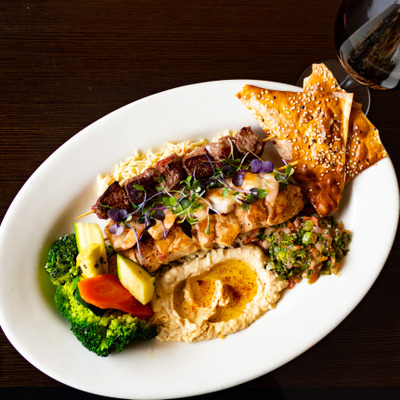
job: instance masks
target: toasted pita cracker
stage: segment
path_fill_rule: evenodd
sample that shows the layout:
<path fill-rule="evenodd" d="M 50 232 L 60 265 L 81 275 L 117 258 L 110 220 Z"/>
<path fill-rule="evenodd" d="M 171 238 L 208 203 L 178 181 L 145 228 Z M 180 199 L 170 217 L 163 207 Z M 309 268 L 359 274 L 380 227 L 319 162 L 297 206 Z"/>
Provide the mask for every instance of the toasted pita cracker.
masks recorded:
<path fill-rule="evenodd" d="M 361 109 L 361 104 L 357 103 L 353 103 L 353 105 L 349 125 L 349 135 L 347 147 L 346 172 L 346 176 L 345 185 L 356 176 L 363 171 L 380 160 L 387 157 L 387 153 L 380 139 L 379 132 L 377 128 L 370 122 Z"/>
<path fill-rule="evenodd" d="M 312 64 L 312 72 L 309 76 L 304 79 L 303 84 L 303 91 L 323 91 L 327 93 L 334 92 L 345 92 L 339 85 L 336 79 L 330 70 L 327 68 L 325 64 L 321 63 L 322 64 Z"/>
<path fill-rule="evenodd" d="M 255 116 L 266 133 L 275 137 L 272 141 L 281 157 L 287 162 L 297 162 L 294 166 L 294 177 L 301 187 L 311 203 L 321 216 L 327 215 L 338 209 L 341 198 L 345 180 L 345 168 L 348 127 L 353 95 L 340 92 L 327 93 L 323 91 L 295 92 L 268 90 L 254 86 L 247 85 L 236 95 L 242 102 Z"/>
<path fill-rule="evenodd" d="M 379 132 L 361 110 L 362 105 L 353 101 L 350 117 L 347 145 L 346 169 L 345 184 L 352 180 L 355 176 L 380 160 L 388 156 L 380 139 Z M 325 93 L 334 92 L 346 92 L 340 86 L 330 70 L 323 64 L 313 64 L 311 75 L 304 79 L 303 87 L 304 91 L 324 91 Z"/>

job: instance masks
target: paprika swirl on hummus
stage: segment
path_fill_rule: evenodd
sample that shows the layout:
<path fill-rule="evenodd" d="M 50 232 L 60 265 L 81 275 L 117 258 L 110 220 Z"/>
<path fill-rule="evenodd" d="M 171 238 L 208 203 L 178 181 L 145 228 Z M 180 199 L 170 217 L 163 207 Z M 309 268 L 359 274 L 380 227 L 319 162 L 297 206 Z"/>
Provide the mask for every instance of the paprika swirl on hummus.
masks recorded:
<path fill-rule="evenodd" d="M 189 342 L 222 337 L 246 328 L 269 310 L 275 306 L 280 297 L 281 291 L 288 286 L 288 281 L 280 279 L 271 271 L 265 269 L 267 258 L 261 249 L 253 244 L 233 249 L 221 249 L 213 250 L 202 258 L 198 258 L 171 269 L 161 276 L 157 283 L 156 296 L 152 303 L 154 314 L 153 320 L 159 327 L 158 338 L 163 341 L 185 341 Z"/>

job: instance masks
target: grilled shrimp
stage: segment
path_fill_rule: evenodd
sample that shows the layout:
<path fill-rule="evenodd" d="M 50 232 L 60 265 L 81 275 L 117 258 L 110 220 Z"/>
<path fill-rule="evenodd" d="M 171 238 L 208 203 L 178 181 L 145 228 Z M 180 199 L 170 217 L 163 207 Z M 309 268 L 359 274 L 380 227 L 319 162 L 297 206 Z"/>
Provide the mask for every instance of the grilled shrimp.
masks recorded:
<path fill-rule="evenodd" d="M 247 190 L 245 191 L 250 191 L 252 188 L 263 189 L 267 191 L 266 202 L 271 203 L 275 200 L 278 194 L 279 190 L 279 182 L 276 181 L 274 175 L 270 173 L 258 173 L 256 174 L 248 171 L 245 175 L 243 183 L 240 189 Z"/>
<path fill-rule="evenodd" d="M 159 220 L 157 220 L 155 225 L 150 228 L 149 228 L 148 232 L 155 240 L 159 240 L 163 238 L 164 238 L 165 234 L 169 231 L 174 224 L 176 219 L 176 215 L 175 215 L 168 209 L 164 211 L 164 213 L 165 217 L 163 221 Z"/>
<path fill-rule="evenodd" d="M 216 188 L 208 190 L 205 199 L 211 203 L 213 209 L 222 214 L 227 214 L 233 210 L 235 206 L 236 202 L 235 196 L 229 195 L 223 196 L 224 188 Z"/>
<path fill-rule="evenodd" d="M 112 246 L 117 252 L 126 250 L 131 248 L 135 246 L 137 242 L 137 238 L 139 238 L 142 233 L 144 229 L 144 224 L 136 224 L 136 227 L 137 228 L 129 228 L 125 226 L 123 232 L 119 235 L 114 234 L 116 233 L 111 233 L 109 229 L 111 225 L 115 224 L 115 221 L 110 221 L 107 225 L 104 230 L 106 236 L 110 242 Z M 133 227 L 135 224 L 132 224 Z"/>

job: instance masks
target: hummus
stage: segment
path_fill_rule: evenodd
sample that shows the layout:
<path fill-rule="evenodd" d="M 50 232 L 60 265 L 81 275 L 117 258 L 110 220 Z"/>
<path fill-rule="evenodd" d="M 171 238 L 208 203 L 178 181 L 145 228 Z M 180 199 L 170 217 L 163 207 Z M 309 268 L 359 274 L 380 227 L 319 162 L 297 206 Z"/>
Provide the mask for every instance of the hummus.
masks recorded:
<path fill-rule="evenodd" d="M 280 279 L 271 272 L 265 269 L 267 258 L 259 247 L 249 245 L 233 249 L 220 249 L 211 251 L 203 258 L 198 258 L 166 271 L 157 281 L 156 294 L 152 304 L 154 313 L 153 320 L 158 326 L 158 339 L 165 341 L 184 341 L 189 342 L 222 337 L 246 328 L 269 310 L 275 306 L 280 297 L 280 293 L 289 283 L 285 280 Z"/>

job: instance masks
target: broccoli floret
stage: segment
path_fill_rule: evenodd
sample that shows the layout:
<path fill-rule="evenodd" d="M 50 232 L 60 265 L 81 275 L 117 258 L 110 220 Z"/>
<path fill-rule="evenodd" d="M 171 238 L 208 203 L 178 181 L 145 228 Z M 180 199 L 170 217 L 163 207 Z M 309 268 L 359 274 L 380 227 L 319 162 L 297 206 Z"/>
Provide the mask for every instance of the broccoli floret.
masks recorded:
<path fill-rule="evenodd" d="M 76 258 L 78 254 L 78 249 L 75 234 L 70 234 L 62 237 L 53 243 L 48 253 L 48 259 L 45 267 L 50 276 L 51 282 L 56 285 L 62 285 L 71 281 L 74 277 L 78 275 L 78 269 L 76 265 Z"/>
<path fill-rule="evenodd" d="M 139 319 L 128 314 L 115 310 L 102 310 L 84 302 L 80 296 L 77 286 L 80 272 L 76 266 L 76 259 L 78 252 L 75 234 L 69 234 L 58 239 L 51 247 L 48 254 L 48 260 L 45 267 L 49 274 L 52 283 L 56 285 L 55 303 L 60 312 L 71 324 L 71 330 L 83 345 L 84 347 L 102 357 L 108 356 L 112 352 L 120 352 L 130 343 L 135 340 L 149 340 L 155 337 L 157 333 L 156 326 L 145 320 Z"/>
<path fill-rule="evenodd" d="M 120 352 L 130 343 L 135 340 L 149 340 L 156 336 L 156 327 L 149 322 L 118 311 L 107 310 L 103 315 L 97 315 L 88 308 L 82 305 L 76 300 L 73 282 L 68 282 L 63 285 L 59 285 L 56 290 L 55 300 L 57 307 L 61 313 L 71 324 L 71 330 L 83 345 L 84 347 L 102 357 L 108 356 L 112 352 Z"/>
<path fill-rule="evenodd" d="M 55 297 L 56 306 L 60 312 L 71 324 L 71 330 L 79 340 L 88 350 L 92 351 L 98 355 L 104 357 L 108 356 L 113 351 L 117 353 L 121 352 L 128 344 L 135 340 L 149 340 L 154 338 L 157 333 L 156 327 L 149 322 L 115 310 L 107 310 L 101 316 L 89 309 L 76 300 L 79 299 L 75 282 L 68 279 L 66 283 L 57 286 Z"/>

